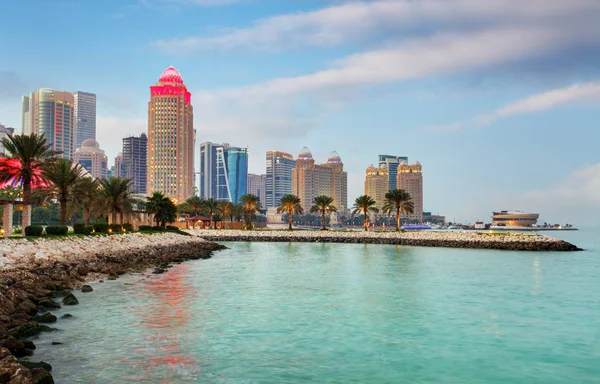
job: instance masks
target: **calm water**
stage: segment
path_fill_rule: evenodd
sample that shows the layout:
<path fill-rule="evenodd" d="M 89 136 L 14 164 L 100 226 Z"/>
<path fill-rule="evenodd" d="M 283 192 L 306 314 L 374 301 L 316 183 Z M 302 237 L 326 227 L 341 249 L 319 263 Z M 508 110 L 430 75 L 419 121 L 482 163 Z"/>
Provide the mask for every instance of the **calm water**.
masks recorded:
<path fill-rule="evenodd" d="M 58 321 L 59 332 L 42 335 L 34 359 L 51 362 L 56 383 L 309 383 L 600 383 L 600 244 L 589 231 L 558 234 L 589 250 L 577 253 L 530 253 L 422 248 L 378 245 L 227 243 L 231 249 L 218 253 L 213 259 L 182 264 L 159 276 L 131 276 L 93 286 L 94 293 L 78 294 L 81 305 L 57 312 L 74 314 L 75 319 Z M 51 341 L 58 341 L 64 344 L 52 347 Z"/>

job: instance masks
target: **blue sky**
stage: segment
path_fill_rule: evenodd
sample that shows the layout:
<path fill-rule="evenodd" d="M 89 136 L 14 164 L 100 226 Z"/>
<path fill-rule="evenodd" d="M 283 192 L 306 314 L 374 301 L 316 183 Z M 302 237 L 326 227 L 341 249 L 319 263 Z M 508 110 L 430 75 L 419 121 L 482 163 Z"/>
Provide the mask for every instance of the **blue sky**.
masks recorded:
<path fill-rule="evenodd" d="M 540 212 L 544 221 L 600 224 L 600 107 L 600 65 L 600 3 L 596 0 L 531 0 L 525 3 L 511 0 L 375 0 L 369 1 L 281 0 L 127 0 L 81 1 L 40 0 L 3 3 L 0 27 L 0 123 L 20 128 L 20 96 L 42 87 L 98 94 L 98 140 L 113 161 L 123 136 L 146 131 L 148 91 L 169 64 L 178 68 L 192 93 L 198 141 L 223 141 L 250 148 L 250 172 L 264 173 L 264 152 L 274 148 L 297 154 L 304 145 L 311 149 L 316 160 L 324 162 L 331 151 L 338 150 L 349 174 L 350 201 L 363 192 L 363 172 L 381 153 L 403 155 L 424 164 L 425 208 L 462 221 L 488 220 L 492 209 L 515 209 Z"/>

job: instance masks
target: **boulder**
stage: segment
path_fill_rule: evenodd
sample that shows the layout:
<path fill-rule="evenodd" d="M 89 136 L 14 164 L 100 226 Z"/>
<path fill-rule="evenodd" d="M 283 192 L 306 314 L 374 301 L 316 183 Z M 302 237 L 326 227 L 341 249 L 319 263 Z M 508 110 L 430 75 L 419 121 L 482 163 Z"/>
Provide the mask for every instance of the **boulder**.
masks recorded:
<path fill-rule="evenodd" d="M 79 304 L 79 302 L 77 298 L 71 293 L 64 297 L 62 301 L 63 305 L 75 305 Z"/>
<path fill-rule="evenodd" d="M 31 370 L 31 371 L 33 378 L 33 384 L 54 384 L 54 381 L 50 373 L 45 369 L 40 367 L 41 368 L 35 368 Z"/>
<path fill-rule="evenodd" d="M 81 292 L 85 293 L 90 292 L 94 291 L 93 290 L 93 288 L 89 285 L 83 285 L 81 289 Z"/>
<path fill-rule="evenodd" d="M 18 360 L 19 363 L 24 366 L 30 369 L 38 368 L 42 368 L 48 371 L 49 373 L 52 369 L 52 367 L 50 364 L 43 361 L 37 362 Z"/>
<path fill-rule="evenodd" d="M 31 320 L 35 321 L 39 323 L 53 323 L 57 321 L 57 317 L 51 313 L 47 312 L 40 315 L 32 317 Z"/>
<path fill-rule="evenodd" d="M 57 309 L 61 308 L 60 304 L 57 303 L 57 302 L 50 298 L 48 298 L 40 300 L 38 304 L 41 306 L 52 309 Z"/>
<path fill-rule="evenodd" d="M 62 315 L 60 318 L 62 319 L 66 319 L 73 318 L 73 315 L 67 313 L 67 314 Z"/>
<path fill-rule="evenodd" d="M 24 347 L 28 349 L 34 350 L 36 349 L 36 345 L 30 340 L 24 340 L 23 343 Z"/>

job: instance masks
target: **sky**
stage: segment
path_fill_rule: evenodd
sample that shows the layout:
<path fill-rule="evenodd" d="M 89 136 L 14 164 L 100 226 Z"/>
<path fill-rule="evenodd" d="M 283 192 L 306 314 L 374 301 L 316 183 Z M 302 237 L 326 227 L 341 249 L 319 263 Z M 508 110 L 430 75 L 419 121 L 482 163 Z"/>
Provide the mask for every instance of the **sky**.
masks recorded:
<path fill-rule="evenodd" d="M 197 141 L 225 142 L 250 149 L 250 173 L 265 173 L 265 150 L 278 149 L 297 155 L 303 146 L 310 148 L 317 163 L 325 162 L 330 152 L 338 151 L 348 172 L 350 203 L 364 191 L 364 170 L 382 154 L 405 156 L 424 165 L 424 210 L 445 215 L 451 221 L 489 221 L 492 210 L 519 210 L 540 213 L 542 222 L 600 225 L 600 23 L 600 0 L 362 0 L 113 0 L 93 1 L 55 0 L 0 1 L 0 123 L 21 129 L 21 97 L 41 87 L 97 93 L 97 139 L 112 163 L 122 144 L 121 137 L 146 132 L 149 89 L 168 65 L 178 69 L 192 95 Z"/>

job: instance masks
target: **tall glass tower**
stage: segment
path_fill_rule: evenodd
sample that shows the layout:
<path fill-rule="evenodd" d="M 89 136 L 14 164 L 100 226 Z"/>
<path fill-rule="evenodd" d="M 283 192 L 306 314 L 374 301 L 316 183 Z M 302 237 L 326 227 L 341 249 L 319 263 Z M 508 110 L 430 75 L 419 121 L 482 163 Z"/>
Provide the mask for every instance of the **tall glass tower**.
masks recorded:
<path fill-rule="evenodd" d="M 402 157 L 390 155 L 379 155 L 378 158 L 380 167 L 385 166 L 389 172 L 388 177 L 388 186 L 389 190 L 397 189 L 397 180 L 396 182 L 398 172 L 398 168 L 400 164 L 404 161 L 408 162 L 408 157 Z"/>
<path fill-rule="evenodd" d="M 85 140 L 90 139 L 96 140 L 96 94 L 78 91 L 73 94 L 75 106 L 74 107 L 75 129 L 75 148 L 79 148 Z"/>
<path fill-rule="evenodd" d="M 146 192 L 147 178 L 147 135 L 142 133 L 139 137 L 132 136 L 123 138 L 122 165 L 122 177 L 128 178 L 132 180 L 131 185 L 131 189 L 133 192 L 142 194 Z M 117 169 L 117 173 L 121 171 L 121 169 Z"/>
<path fill-rule="evenodd" d="M 265 193 L 265 206 L 262 208 L 269 208 L 278 207 L 280 200 L 284 195 L 292 193 L 292 171 L 296 166 L 296 162 L 291 154 L 284 152 L 275 150 L 271 150 L 266 152 L 266 170 Z"/>
<path fill-rule="evenodd" d="M 211 198 L 239 203 L 241 196 L 247 193 L 248 159 L 248 152 L 246 148 L 233 147 L 226 143 L 219 144 L 208 142 L 204 142 L 200 144 L 200 187 L 199 196 L 206 199 Z"/>

